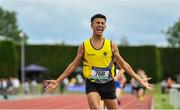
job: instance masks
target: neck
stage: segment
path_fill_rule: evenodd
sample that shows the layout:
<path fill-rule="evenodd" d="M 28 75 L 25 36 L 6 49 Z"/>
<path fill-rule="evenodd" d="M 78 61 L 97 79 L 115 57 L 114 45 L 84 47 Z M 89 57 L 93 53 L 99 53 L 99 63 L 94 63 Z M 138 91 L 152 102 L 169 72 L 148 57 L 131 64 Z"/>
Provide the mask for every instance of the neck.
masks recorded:
<path fill-rule="evenodd" d="M 99 41 L 103 40 L 103 36 L 102 35 L 98 36 L 100 35 L 94 35 L 93 33 L 92 40 L 96 40 Z"/>

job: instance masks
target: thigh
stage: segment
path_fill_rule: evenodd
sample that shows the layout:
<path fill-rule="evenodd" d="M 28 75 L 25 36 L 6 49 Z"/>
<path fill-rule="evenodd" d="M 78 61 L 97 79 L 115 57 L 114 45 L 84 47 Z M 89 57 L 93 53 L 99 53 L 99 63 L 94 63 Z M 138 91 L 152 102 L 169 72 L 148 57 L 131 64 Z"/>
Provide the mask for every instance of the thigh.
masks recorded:
<path fill-rule="evenodd" d="M 95 86 L 98 85 L 92 82 L 88 79 L 86 79 L 86 94 L 91 93 L 89 92 L 94 92 L 98 91 L 97 87 Z"/>
<path fill-rule="evenodd" d="M 118 106 L 117 99 L 105 99 L 103 100 L 105 104 L 105 106 L 109 109 L 118 109 Z"/>
<path fill-rule="evenodd" d="M 100 85 L 98 89 L 101 97 L 101 99 L 116 99 L 116 93 L 115 82 L 114 81 L 110 81 L 110 82 L 103 84 L 101 86 Z"/>
<path fill-rule="evenodd" d="M 101 100 L 100 96 L 98 92 L 90 92 L 86 94 L 87 96 L 88 101 L 90 109 L 100 109 L 101 107 Z"/>

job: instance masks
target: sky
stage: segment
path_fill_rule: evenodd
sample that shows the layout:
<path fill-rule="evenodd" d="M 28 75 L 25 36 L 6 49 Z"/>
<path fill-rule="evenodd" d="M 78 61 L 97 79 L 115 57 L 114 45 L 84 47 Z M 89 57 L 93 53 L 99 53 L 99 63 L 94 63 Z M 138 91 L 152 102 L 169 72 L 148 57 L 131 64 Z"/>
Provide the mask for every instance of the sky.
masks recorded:
<path fill-rule="evenodd" d="M 78 45 L 88 38 L 92 37 L 92 31 L 90 25 L 90 20 L 93 15 L 99 13 L 104 14 L 107 18 L 107 27 L 104 33 L 104 36 L 109 39 L 118 44 L 120 43 L 122 38 L 126 38 L 129 44 L 134 46 L 145 45 L 168 46 L 164 32 L 177 21 L 180 17 L 180 0 L 0 0 L 0 6 L 7 10 L 11 11 L 15 11 L 17 14 L 17 18 L 19 27 L 28 35 L 28 42 L 31 44 L 55 44 L 64 43 L 70 45 Z"/>

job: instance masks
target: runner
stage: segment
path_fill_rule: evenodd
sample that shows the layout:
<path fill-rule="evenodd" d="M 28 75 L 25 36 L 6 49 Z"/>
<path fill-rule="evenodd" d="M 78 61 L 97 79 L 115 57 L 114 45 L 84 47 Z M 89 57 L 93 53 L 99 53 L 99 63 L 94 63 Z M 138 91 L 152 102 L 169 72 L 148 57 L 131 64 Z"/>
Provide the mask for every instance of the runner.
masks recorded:
<path fill-rule="evenodd" d="M 50 84 L 46 87 L 46 93 L 51 94 L 63 79 L 70 75 L 76 68 L 80 63 L 82 59 L 83 61 L 83 74 L 86 79 L 86 93 L 90 109 L 101 109 L 100 105 L 101 99 L 104 101 L 105 105 L 108 109 L 118 109 L 118 106 L 115 92 L 114 71 L 114 62 L 113 60 L 115 57 L 118 67 L 122 67 L 130 76 L 134 78 L 151 91 L 153 89 L 153 85 L 149 84 L 148 81 L 151 78 L 142 79 L 136 74 L 128 63 L 123 59 L 119 53 L 119 51 L 117 45 L 109 40 L 105 38 L 104 39 L 103 33 L 106 27 L 106 18 L 104 15 L 100 14 L 95 14 L 91 19 L 91 27 L 93 32 L 92 37 L 83 42 L 84 43 L 80 45 L 78 50 L 77 55 L 73 61 L 69 65 L 63 73 L 55 80 L 48 80 L 46 81 Z"/>
<path fill-rule="evenodd" d="M 119 106 L 120 104 L 120 98 L 122 95 L 122 91 L 125 85 L 126 79 L 124 75 L 124 72 L 126 72 L 122 69 L 118 69 L 117 67 L 116 72 L 116 76 L 114 77 L 116 89 L 116 95 L 118 103 Z"/>

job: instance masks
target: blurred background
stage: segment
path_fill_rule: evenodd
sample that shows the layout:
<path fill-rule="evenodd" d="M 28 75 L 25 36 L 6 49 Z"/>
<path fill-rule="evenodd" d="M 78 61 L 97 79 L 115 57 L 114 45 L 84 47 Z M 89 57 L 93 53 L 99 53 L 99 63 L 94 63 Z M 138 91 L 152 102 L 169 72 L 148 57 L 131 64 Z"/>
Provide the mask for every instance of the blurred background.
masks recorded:
<path fill-rule="evenodd" d="M 78 47 L 83 41 L 92 36 L 92 31 L 90 27 L 90 18 L 95 14 L 99 13 L 104 14 L 107 18 L 107 27 L 103 35 L 117 44 L 121 55 L 132 67 L 138 73 L 139 69 L 152 78 L 150 82 L 156 85 L 154 91 L 145 91 L 147 95 L 152 97 L 151 104 L 151 108 L 156 109 L 175 109 L 180 108 L 180 0 L 90 0 L 83 1 L 81 0 L 29 0 L 25 1 L 21 0 L 0 0 L 0 102 L 6 100 L 6 101 L 19 99 L 43 97 L 43 90 L 47 84 L 45 80 L 48 79 L 55 79 L 60 75 L 74 58 L 76 55 Z M 85 92 L 84 79 L 82 73 L 82 64 L 80 64 L 78 68 L 67 78 L 59 86 L 55 93 L 56 95 L 69 94 L 74 94 L 78 95 Z M 130 94 L 134 95 L 133 92 L 134 83 L 127 73 L 125 73 L 126 80 L 124 86 L 121 91 L 122 97 L 126 97 Z"/>

